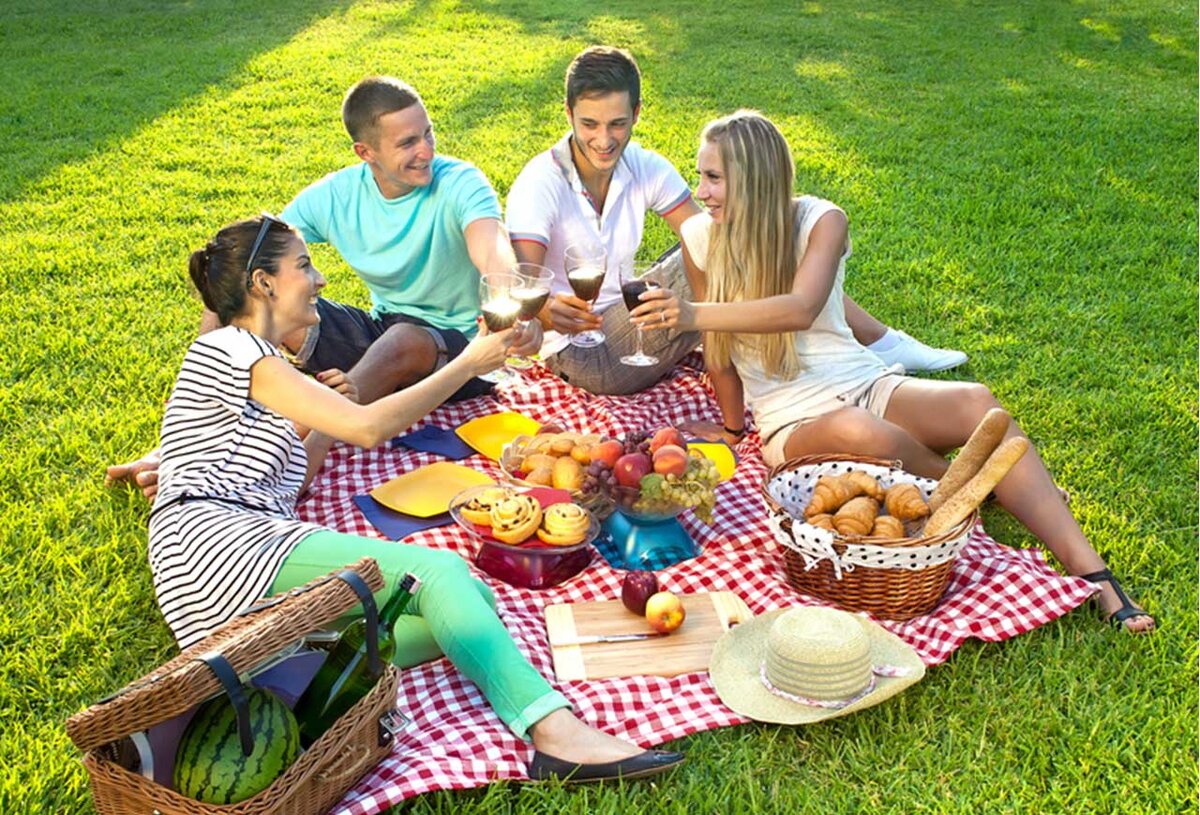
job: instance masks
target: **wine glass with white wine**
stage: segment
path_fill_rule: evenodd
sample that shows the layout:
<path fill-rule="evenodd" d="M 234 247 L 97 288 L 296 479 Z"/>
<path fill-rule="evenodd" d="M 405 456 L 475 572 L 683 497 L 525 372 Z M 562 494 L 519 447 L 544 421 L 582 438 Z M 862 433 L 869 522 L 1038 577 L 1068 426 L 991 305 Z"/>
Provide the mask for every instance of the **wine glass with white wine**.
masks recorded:
<path fill-rule="evenodd" d="M 490 332 L 502 331 L 511 327 L 517 322 L 521 308 L 520 302 L 513 296 L 513 291 L 520 285 L 520 279 L 516 274 L 497 272 L 488 272 L 480 276 L 479 295 L 484 322 Z M 512 379 L 512 375 L 502 368 L 487 374 L 479 375 L 479 379 L 495 384 Z"/>

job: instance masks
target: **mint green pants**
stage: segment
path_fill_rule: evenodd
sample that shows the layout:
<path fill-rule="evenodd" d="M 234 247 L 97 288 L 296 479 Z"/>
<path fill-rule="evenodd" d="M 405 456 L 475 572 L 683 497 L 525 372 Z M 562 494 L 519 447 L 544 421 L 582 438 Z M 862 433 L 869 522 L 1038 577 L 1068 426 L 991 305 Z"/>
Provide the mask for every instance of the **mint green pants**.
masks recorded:
<path fill-rule="evenodd" d="M 403 668 L 444 656 L 481 689 L 500 719 L 518 736 L 525 739 L 530 726 L 554 710 L 570 706 L 564 695 L 553 689 L 520 653 L 496 614 L 494 597 L 488 587 L 472 577 L 463 558 L 452 552 L 362 537 L 326 530 L 307 536 L 289 554 L 270 588 L 272 594 L 294 588 L 367 556 L 376 559 L 386 582 L 375 598 L 380 609 L 405 573 L 411 572 L 421 580 L 420 588 L 394 629 L 396 644 L 394 663 Z"/>

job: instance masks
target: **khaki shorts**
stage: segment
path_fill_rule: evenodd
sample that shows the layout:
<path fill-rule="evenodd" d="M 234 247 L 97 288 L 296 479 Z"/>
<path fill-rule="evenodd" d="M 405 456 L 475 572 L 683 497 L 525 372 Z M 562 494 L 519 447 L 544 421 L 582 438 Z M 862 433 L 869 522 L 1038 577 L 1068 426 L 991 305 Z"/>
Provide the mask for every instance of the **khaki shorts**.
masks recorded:
<path fill-rule="evenodd" d="M 883 419 L 895 389 L 910 378 L 901 374 L 886 373 L 870 382 L 838 397 L 843 406 L 854 406 L 863 408 L 873 415 Z M 763 443 L 762 452 L 765 463 L 772 467 L 786 460 L 784 450 L 787 441 L 796 428 L 820 418 L 823 414 L 818 414 L 783 425 L 774 431 Z"/>

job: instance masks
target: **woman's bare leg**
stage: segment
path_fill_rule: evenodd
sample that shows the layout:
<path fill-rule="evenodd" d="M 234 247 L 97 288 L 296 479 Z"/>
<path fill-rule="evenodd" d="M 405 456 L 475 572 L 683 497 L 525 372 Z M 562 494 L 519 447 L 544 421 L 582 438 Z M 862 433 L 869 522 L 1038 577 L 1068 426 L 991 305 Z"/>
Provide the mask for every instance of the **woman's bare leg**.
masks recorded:
<path fill-rule="evenodd" d="M 1065 503 L 1039 455 L 1032 447 L 995 489 L 998 502 L 1042 541 L 1072 575 L 1086 574 L 1105 568 L 1104 560 L 1093 548 Z M 918 442 L 934 450 L 948 450 L 961 446 L 987 411 L 1000 405 L 987 387 L 976 383 L 918 380 L 912 379 L 901 384 L 893 394 L 885 415 L 886 423 L 902 428 Z M 1101 591 L 1099 602 L 1108 615 L 1120 608 L 1121 602 L 1109 583 L 1099 583 Z M 1149 630 L 1154 624 L 1147 616 L 1127 620 L 1126 627 L 1135 631 Z M 1025 435 L 1013 421 L 1005 438 Z"/>
<path fill-rule="evenodd" d="M 845 407 L 819 417 L 795 429 L 785 444 L 784 451 L 787 458 L 803 455 L 827 453 L 849 453 L 901 461 L 907 471 L 930 478 L 940 478 L 949 465 L 943 456 L 922 443 L 901 427 L 882 420 L 862 408 Z"/>

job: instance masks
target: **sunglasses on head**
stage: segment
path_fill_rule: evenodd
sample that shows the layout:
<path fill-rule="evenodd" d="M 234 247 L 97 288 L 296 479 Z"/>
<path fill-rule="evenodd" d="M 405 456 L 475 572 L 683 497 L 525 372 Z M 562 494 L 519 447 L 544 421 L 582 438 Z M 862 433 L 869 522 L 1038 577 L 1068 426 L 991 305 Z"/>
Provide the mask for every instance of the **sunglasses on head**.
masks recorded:
<path fill-rule="evenodd" d="M 261 213 L 262 223 L 249 255 L 246 266 L 246 273 L 249 275 L 255 267 L 255 261 L 265 239 L 271 228 L 272 224 L 278 224 L 287 229 L 288 225 L 280 219 L 266 212 Z"/>

